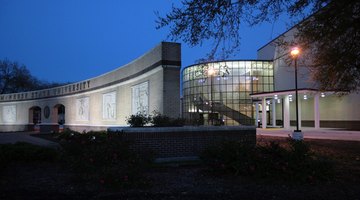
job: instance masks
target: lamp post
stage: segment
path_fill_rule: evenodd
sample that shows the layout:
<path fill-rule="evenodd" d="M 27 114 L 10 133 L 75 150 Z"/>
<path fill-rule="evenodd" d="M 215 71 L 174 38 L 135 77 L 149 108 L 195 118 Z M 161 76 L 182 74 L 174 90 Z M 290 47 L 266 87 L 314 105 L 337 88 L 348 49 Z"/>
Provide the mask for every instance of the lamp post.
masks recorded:
<path fill-rule="evenodd" d="M 213 90 L 212 81 L 213 77 L 215 74 L 215 69 L 212 67 L 210 67 L 207 72 L 208 72 L 208 75 L 210 79 L 210 104 L 211 112 L 209 117 L 212 119 L 210 119 L 211 121 L 211 125 L 213 125 Z"/>
<path fill-rule="evenodd" d="M 300 140 L 303 139 L 303 135 L 302 134 L 300 129 L 299 131 L 299 123 L 298 106 L 298 89 L 297 72 L 297 59 L 299 55 L 300 51 L 301 50 L 297 47 L 293 47 L 295 48 L 292 48 L 291 53 L 290 51 L 292 57 L 294 61 L 295 69 L 295 87 L 296 109 L 296 129 L 293 134 L 293 138 L 296 139 Z"/>

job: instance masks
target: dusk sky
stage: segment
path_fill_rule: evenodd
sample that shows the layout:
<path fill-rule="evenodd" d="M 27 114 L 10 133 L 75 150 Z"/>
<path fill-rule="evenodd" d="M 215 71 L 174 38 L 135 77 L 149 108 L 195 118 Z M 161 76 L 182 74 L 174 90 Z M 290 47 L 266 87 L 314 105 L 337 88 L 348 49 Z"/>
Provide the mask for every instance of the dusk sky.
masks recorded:
<path fill-rule="evenodd" d="M 0 59 L 7 59 L 26 65 L 30 72 L 39 79 L 51 82 L 76 82 L 97 76 L 115 69 L 128 63 L 142 55 L 162 41 L 167 41 L 167 29 L 156 30 L 156 18 L 155 11 L 159 11 L 161 15 L 165 15 L 170 9 L 173 3 L 180 2 L 176 0 L 171 1 L 167 0 L 140 0 L 134 1 L 126 0 L 0 0 Z M 273 38 L 284 32 L 289 25 L 286 21 L 280 19 L 273 24 L 268 23 L 255 27 L 248 27 L 245 23 L 241 32 L 242 41 L 241 50 L 231 59 L 256 59 L 257 49 L 264 45 Z M 200 47 L 192 48 L 182 43 L 182 67 L 194 64 L 195 60 L 203 57 L 209 51 L 210 45 L 206 44 Z"/>

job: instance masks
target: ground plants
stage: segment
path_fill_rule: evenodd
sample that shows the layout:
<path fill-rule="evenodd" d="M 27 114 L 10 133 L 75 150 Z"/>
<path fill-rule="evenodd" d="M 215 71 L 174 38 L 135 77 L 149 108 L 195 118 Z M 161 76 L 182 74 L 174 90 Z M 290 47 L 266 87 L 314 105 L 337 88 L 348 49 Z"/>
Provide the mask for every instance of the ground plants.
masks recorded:
<path fill-rule="evenodd" d="M 66 166 L 73 170 L 83 181 L 96 182 L 107 186 L 124 188 L 125 187 L 142 186 L 147 184 L 147 179 L 143 176 L 143 172 L 152 160 L 152 156 L 138 153 L 130 150 L 129 143 L 122 140 L 120 135 L 114 134 L 108 134 L 105 132 L 96 132 L 80 133 L 69 130 L 58 136 L 64 151 L 63 157 Z"/>
<path fill-rule="evenodd" d="M 44 162 L 55 161 L 59 158 L 59 154 L 57 150 L 52 148 L 44 147 L 39 146 L 23 142 L 17 142 L 19 143 L 11 144 L 1 144 L 0 147 L 0 169 L 5 167 L 12 163 L 17 162 Z"/>
<path fill-rule="evenodd" d="M 154 115 L 152 116 L 151 117 L 151 122 L 153 126 L 158 127 L 179 127 L 184 125 L 185 123 L 185 119 L 181 118 L 171 118 L 167 116 L 162 114 L 159 112 L 154 111 Z"/>
<path fill-rule="evenodd" d="M 130 115 L 130 116 L 126 118 L 126 122 L 132 127 L 142 127 L 151 121 L 151 117 L 148 115 L 142 113 L 138 113 L 136 114 Z"/>
<path fill-rule="evenodd" d="M 271 179 L 301 182 L 310 182 L 328 180 L 333 176 L 333 163 L 328 159 L 317 155 L 311 151 L 308 144 L 302 141 L 298 141 L 290 139 L 289 138 L 285 146 L 283 146 L 275 142 L 270 142 L 264 145 L 248 146 L 242 144 L 238 142 L 230 141 L 225 142 L 219 145 L 213 146 L 204 151 L 201 158 L 212 172 L 254 177 L 264 179 Z"/>
<path fill-rule="evenodd" d="M 180 127 L 184 125 L 185 123 L 185 119 L 181 118 L 171 118 L 166 115 L 162 114 L 158 111 L 154 111 L 152 115 L 147 115 L 142 113 L 138 113 L 134 115 L 130 115 L 130 116 L 126 118 L 127 123 L 132 127 L 142 127 L 146 125 L 151 125 L 155 127 Z"/>

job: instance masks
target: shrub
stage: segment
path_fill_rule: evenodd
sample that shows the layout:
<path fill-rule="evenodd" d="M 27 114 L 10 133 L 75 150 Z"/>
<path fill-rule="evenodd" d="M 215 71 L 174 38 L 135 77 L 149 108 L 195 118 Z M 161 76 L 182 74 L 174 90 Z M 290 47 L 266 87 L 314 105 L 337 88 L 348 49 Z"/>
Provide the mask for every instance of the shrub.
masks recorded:
<path fill-rule="evenodd" d="M 156 127 L 179 127 L 184 125 L 185 123 L 185 119 L 181 118 L 171 118 L 158 112 L 154 111 L 154 115 L 151 118 L 151 123 Z"/>
<path fill-rule="evenodd" d="M 0 168 L 4 168 L 5 167 L 9 164 L 13 162 L 38 162 L 49 161 L 51 162 L 57 160 L 59 157 L 58 151 L 55 149 L 35 145 L 23 142 L 18 142 L 14 144 L 4 144 L 0 145 Z"/>
<path fill-rule="evenodd" d="M 184 125 L 185 123 L 185 119 L 181 118 L 171 118 L 165 115 L 164 115 L 157 111 L 153 111 L 153 116 L 150 116 L 151 121 L 150 122 L 154 125 L 152 126 L 159 127 L 179 127 Z"/>
<path fill-rule="evenodd" d="M 174 118 L 176 119 L 172 119 L 171 122 L 171 126 L 176 127 L 180 127 L 185 125 L 185 121 L 187 121 L 183 118 Z"/>
<path fill-rule="evenodd" d="M 269 179 L 278 179 L 303 182 L 307 181 L 324 180 L 331 178 L 333 173 L 332 168 L 332 164 L 326 159 L 318 157 L 311 152 L 309 146 L 302 141 L 297 141 L 289 139 L 287 148 L 276 143 L 272 142 L 264 146 L 259 146 L 253 147 L 245 146 L 238 142 L 225 142 L 219 145 L 208 148 L 203 153 L 201 157 L 204 162 L 212 172 L 221 173 L 228 173 L 236 175 L 241 175 Z"/>
<path fill-rule="evenodd" d="M 64 151 L 64 159 L 68 167 L 76 172 L 80 178 L 86 181 L 94 182 L 106 185 L 107 186 L 118 187 L 139 186 L 147 183 L 147 179 L 142 175 L 147 166 L 152 162 L 152 155 L 144 155 L 131 151 L 128 143 L 123 141 L 119 135 L 113 134 L 110 135 L 105 132 L 89 132 L 83 134 L 75 133 L 66 139 L 62 144 Z"/>
<path fill-rule="evenodd" d="M 126 118 L 127 124 L 128 124 L 132 127 L 143 127 L 143 126 L 151 121 L 151 117 L 145 114 L 139 113 L 134 115 L 129 115 L 131 116 Z"/>
<path fill-rule="evenodd" d="M 152 117 L 151 122 L 154 125 L 152 126 L 159 127 L 164 127 L 169 126 L 171 125 L 171 121 L 170 117 L 166 116 L 167 115 L 163 115 L 160 113 L 154 113 L 156 114 Z"/>

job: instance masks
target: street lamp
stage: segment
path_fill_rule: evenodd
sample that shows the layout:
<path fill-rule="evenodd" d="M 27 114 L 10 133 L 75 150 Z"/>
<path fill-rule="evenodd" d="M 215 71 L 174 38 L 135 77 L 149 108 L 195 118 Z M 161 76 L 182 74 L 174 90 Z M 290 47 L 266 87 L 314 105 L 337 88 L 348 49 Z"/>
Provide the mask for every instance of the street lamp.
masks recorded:
<path fill-rule="evenodd" d="M 210 119 L 211 121 L 211 125 L 213 125 L 213 90 L 212 81 L 213 77 L 215 74 L 215 69 L 213 67 L 209 67 L 207 73 L 208 73 L 208 77 L 210 78 L 210 104 L 211 112 L 209 117 L 212 119 Z"/>
<path fill-rule="evenodd" d="M 293 47 L 290 53 L 294 61 L 295 69 L 295 89 L 296 107 L 296 129 L 293 134 L 293 138 L 296 139 L 302 139 L 303 137 L 303 136 L 300 129 L 299 131 L 299 124 L 298 107 L 298 90 L 297 73 L 297 60 L 300 53 L 300 49 L 297 47 Z"/>

